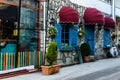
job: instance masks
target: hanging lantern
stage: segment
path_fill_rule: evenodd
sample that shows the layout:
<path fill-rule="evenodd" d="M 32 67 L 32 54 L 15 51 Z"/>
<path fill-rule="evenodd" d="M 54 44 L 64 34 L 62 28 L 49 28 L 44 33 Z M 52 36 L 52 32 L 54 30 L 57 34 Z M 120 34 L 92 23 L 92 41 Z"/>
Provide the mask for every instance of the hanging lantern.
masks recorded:
<path fill-rule="evenodd" d="M 18 35 L 18 31 L 19 30 L 15 29 L 13 31 L 13 36 L 17 36 Z"/>
<path fill-rule="evenodd" d="M 18 31 L 17 26 L 18 26 L 18 22 L 14 22 L 15 27 L 13 31 L 13 36 L 17 36 L 18 35 Z"/>

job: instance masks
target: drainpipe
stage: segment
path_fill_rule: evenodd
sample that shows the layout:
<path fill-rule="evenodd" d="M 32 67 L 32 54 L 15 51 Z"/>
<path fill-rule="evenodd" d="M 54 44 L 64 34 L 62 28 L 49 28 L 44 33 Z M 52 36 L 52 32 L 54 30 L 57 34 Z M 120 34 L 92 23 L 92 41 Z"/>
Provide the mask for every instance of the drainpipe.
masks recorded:
<path fill-rule="evenodd" d="M 116 19 L 115 8 L 115 0 L 111 0 L 112 2 L 112 9 L 111 7 L 112 17 L 113 19 L 116 23 Z"/>
<path fill-rule="evenodd" d="M 116 25 L 116 17 L 115 8 L 116 0 L 111 0 L 112 2 L 112 10 L 111 8 L 112 13 L 112 17 L 115 22 Z M 115 33 L 118 33 L 118 29 L 115 29 Z M 118 43 L 118 38 L 117 36 L 116 42 Z"/>
<path fill-rule="evenodd" d="M 43 46 L 43 50 L 45 53 L 45 49 L 46 37 L 45 39 L 46 35 L 45 31 L 46 29 L 46 2 L 44 0 L 43 5 L 44 5 L 43 14 L 44 12 L 43 16 L 44 14 L 43 19 L 43 31 L 44 39 Z"/>
<path fill-rule="evenodd" d="M 48 0 L 44 0 L 43 5 L 44 9 L 43 10 L 43 34 L 44 38 L 42 39 L 44 39 L 43 46 L 44 56 L 46 53 L 46 40 L 47 30 L 47 26 L 46 28 L 47 24 L 46 26 L 47 22 L 46 23 L 47 14 L 46 16 L 47 12 L 46 5 Z M 46 61 L 43 63 L 46 64 Z M 45 56 L 44 59 L 45 61 Z"/>
<path fill-rule="evenodd" d="M 44 37 L 43 40 L 44 38 L 43 46 L 43 50 L 45 54 L 46 52 L 46 0 L 43 2 L 44 9 L 43 12 L 44 17 L 43 15 L 43 33 Z"/>

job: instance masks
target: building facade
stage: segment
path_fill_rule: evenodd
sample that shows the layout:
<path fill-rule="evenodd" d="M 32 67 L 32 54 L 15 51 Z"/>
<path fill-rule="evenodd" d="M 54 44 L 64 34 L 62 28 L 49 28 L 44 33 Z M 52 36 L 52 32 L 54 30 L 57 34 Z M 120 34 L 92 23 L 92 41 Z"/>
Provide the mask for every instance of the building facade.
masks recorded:
<path fill-rule="evenodd" d="M 57 30 L 57 34 L 54 40 L 55 41 L 57 42 L 59 55 L 57 61 L 59 63 L 62 65 L 69 65 L 73 64 L 82 63 L 82 57 L 80 53 L 80 51 L 78 47 L 83 42 L 87 42 L 89 43 L 92 50 L 92 52 L 91 56 L 94 56 L 99 59 L 105 57 L 104 46 L 109 45 L 115 45 L 115 42 L 116 44 L 118 38 L 116 38 L 112 40 L 111 38 L 112 34 L 116 34 L 117 32 L 119 35 L 120 17 L 120 12 L 119 3 L 120 1 L 112 2 L 115 0 L 48 0 L 48 2 L 43 2 L 45 1 L 38 3 L 37 1 L 29 0 L 30 1 L 25 0 L 21 0 L 21 6 L 20 8 L 19 0 L 0 0 L 0 71 L 13 69 L 14 68 L 23 67 L 33 65 L 37 62 L 37 66 L 41 66 L 41 65 L 44 61 L 44 56 L 42 52 L 40 51 L 46 52 L 47 46 L 48 45 L 50 41 L 49 36 L 47 32 L 50 26 L 54 26 Z M 86 34 L 84 38 L 79 42 L 78 31 L 78 29 L 82 29 L 85 30 Z M 87 14 L 90 12 L 86 12 L 90 10 L 92 14 Z M 105 18 L 108 17 L 106 20 L 107 25 L 106 23 L 105 25 Z M 41 25 L 41 28 L 37 25 Z M 111 24 L 113 26 L 111 26 L 107 24 Z M 40 11 L 38 8 L 39 5 Z M 100 17 L 97 16 L 100 14 Z M 37 61 L 35 61 L 35 58 L 36 58 Z M 93 14 L 96 16 L 92 16 Z M 110 19 L 110 23 L 108 23 L 109 21 Z M 33 56 L 37 56 L 37 57 L 33 57 Z"/>
<path fill-rule="evenodd" d="M 0 71 L 9 70 L 15 68 L 29 66 L 34 66 L 35 64 L 35 58 L 37 58 L 37 63 L 39 66 L 41 65 L 40 58 L 42 54 L 41 52 L 37 50 L 37 44 L 41 44 L 37 42 L 39 31 L 40 30 L 37 26 L 38 3 L 37 1 L 29 0 L 30 1 L 22 0 L 0 0 Z M 38 53 L 37 56 L 39 57 L 35 57 L 36 53 Z"/>
<path fill-rule="evenodd" d="M 49 0 L 48 17 L 48 19 L 49 23 L 52 18 L 53 20 L 54 18 L 55 22 L 54 24 L 58 24 L 54 26 L 56 27 L 57 25 L 57 29 L 59 25 L 60 27 L 56 30 L 61 30 L 61 31 L 58 31 L 59 36 L 62 36 L 62 33 L 65 33 L 62 30 L 63 30 L 61 26 L 69 23 L 78 27 L 79 30 L 79 24 L 82 24 L 82 28 L 86 31 L 87 34 L 83 40 L 84 42 L 88 42 L 90 44 L 92 51 L 92 55 L 99 59 L 102 58 L 106 57 L 105 51 L 104 50 L 104 46 L 108 45 L 115 46 L 117 41 L 117 38 L 113 40 L 111 37 L 112 35 L 117 33 L 117 28 L 119 26 L 114 23 L 118 22 L 119 21 L 115 18 L 119 18 L 120 16 L 119 14 L 120 10 L 117 6 L 116 8 L 117 0 L 116 2 L 112 2 L 115 0 L 90 0 L 92 1 L 86 0 L 75 0 L 77 1 L 71 0 Z M 68 64 L 72 64 L 76 63 L 81 62 L 81 56 L 73 50 L 73 52 L 68 52 L 66 51 L 65 53 L 63 50 L 59 50 L 58 64 L 59 63 L 60 63 L 64 65 Z M 62 22 L 61 19 L 60 13 L 61 9 L 65 6 L 69 6 L 76 10 L 78 12 L 79 18 L 79 22 L 76 24 L 73 23 L 75 22 L 71 22 L 67 21 L 68 20 Z M 90 25 L 87 24 L 86 25 L 84 15 L 85 17 L 85 11 L 89 8 L 93 8 L 98 9 L 94 11 L 100 12 L 100 13 L 102 17 L 100 18 L 102 19 L 98 18 L 99 20 L 104 19 L 103 23 L 102 23 L 95 21 L 90 23 Z M 61 40 L 64 38 L 60 37 L 56 37 L 58 38 L 54 40 L 58 43 L 58 45 L 61 47 L 58 49 L 61 49 L 62 45 L 65 46 L 63 41 Z M 66 44 L 67 46 L 69 46 L 73 47 L 74 46 L 69 44 L 73 42 L 69 40 L 69 41 L 66 41 Z M 111 23 L 108 23 L 109 21 L 106 20 L 107 21 L 105 24 L 105 17 L 109 17 Z M 66 33 L 69 33 L 68 37 L 70 38 L 69 34 L 70 35 L 72 35 L 73 34 L 69 32 L 71 31 L 67 31 Z M 65 15 L 66 14 L 68 14 L 67 16 L 69 16 L 69 14 L 66 9 Z M 113 24 L 114 25 L 110 26 L 108 25 L 109 24 Z M 78 61 L 75 61 L 75 57 L 76 56 L 76 59 Z M 66 54 L 64 56 L 63 52 L 64 53 Z M 48 22 L 48 26 L 49 28 L 49 24 Z M 68 25 L 66 26 L 68 26 L 67 28 L 70 26 Z M 107 25 L 109 26 L 107 26 L 106 26 L 106 23 Z M 78 41 L 77 44 L 79 44 Z M 71 55 L 72 57 L 72 58 L 70 57 Z M 90 16 L 93 14 L 89 15 Z M 86 37 L 89 36 L 91 37 Z M 90 18 L 92 18 L 91 16 Z M 67 30 L 69 30 L 68 28 Z M 74 53 L 72 54 L 70 53 Z M 68 45 L 67 43 L 68 42 Z"/>
<path fill-rule="evenodd" d="M 120 5 L 119 7 L 120 1 L 118 0 L 97 0 L 97 1 L 95 0 L 87 1 L 88 0 L 82 1 L 83 0 L 79 1 L 75 0 L 77 1 L 70 0 L 72 1 L 70 2 L 72 2 L 79 5 L 86 7 L 92 7 L 96 8 L 102 12 L 102 14 L 103 12 L 105 16 L 109 16 L 113 18 L 115 20 L 116 24 L 116 28 L 118 28 L 119 24 L 119 20 L 120 16 L 119 13 L 120 15 L 120 7 L 119 9 Z M 115 29 L 119 31 L 116 32 L 118 32 L 120 31 L 117 29 Z"/>

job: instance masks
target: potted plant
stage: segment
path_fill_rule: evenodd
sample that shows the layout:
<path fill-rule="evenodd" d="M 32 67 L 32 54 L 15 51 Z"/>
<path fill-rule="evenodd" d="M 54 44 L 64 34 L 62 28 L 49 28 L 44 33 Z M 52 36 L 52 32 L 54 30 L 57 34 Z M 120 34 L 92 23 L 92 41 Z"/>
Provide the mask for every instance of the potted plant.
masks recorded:
<path fill-rule="evenodd" d="M 81 29 L 78 30 L 78 35 L 80 39 L 84 37 L 85 35 L 85 31 Z"/>
<path fill-rule="evenodd" d="M 55 27 L 53 25 L 51 28 L 50 26 L 48 32 L 53 42 L 54 37 L 55 38 L 57 31 Z"/>
<path fill-rule="evenodd" d="M 48 47 L 46 54 L 46 59 L 49 64 L 44 66 L 42 66 L 42 73 L 46 75 L 49 75 L 54 73 L 59 72 L 60 66 L 59 64 L 53 64 L 57 59 L 58 53 L 57 48 L 58 50 L 58 46 L 56 42 L 51 42 Z"/>
<path fill-rule="evenodd" d="M 87 43 L 82 43 L 80 47 L 80 50 L 82 54 L 83 60 L 85 62 L 89 62 L 90 60 L 90 56 L 91 52 L 90 45 Z"/>
<path fill-rule="evenodd" d="M 64 45 L 66 46 L 62 46 L 62 50 L 60 51 L 67 52 L 73 51 L 73 47 L 68 45 Z"/>

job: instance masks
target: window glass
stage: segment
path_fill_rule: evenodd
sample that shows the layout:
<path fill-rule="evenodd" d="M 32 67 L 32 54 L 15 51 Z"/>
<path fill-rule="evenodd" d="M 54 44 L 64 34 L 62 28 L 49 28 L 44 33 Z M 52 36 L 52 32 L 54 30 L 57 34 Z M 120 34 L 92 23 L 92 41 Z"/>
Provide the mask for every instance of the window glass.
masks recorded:
<path fill-rule="evenodd" d="M 37 6 L 37 1 L 35 0 L 21 0 L 22 5 L 27 5 L 35 7 Z M 19 3 L 19 0 L 16 0 L 17 3 Z"/>
<path fill-rule="evenodd" d="M 63 46 L 68 45 L 69 45 L 69 25 L 67 24 L 62 24 L 62 37 L 61 41 Z"/>
<path fill-rule="evenodd" d="M 37 17 L 36 19 L 37 14 L 36 16 L 36 10 L 29 9 L 25 8 L 21 8 L 21 13 L 20 24 L 21 22 L 20 31 L 19 42 L 20 46 L 20 50 L 25 51 L 34 51 L 32 50 L 36 51 L 36 46 L 37 42 L 36 44 L 37 39 L 36 41 L 37 37 L 36 35 L 37 35 L 36 25 L 36 21 Z"/>
<path fill-rule="evenodd" d="M 13 29 L 14 31 L 16 24 L 15 26 L 15 22 L 17 22 L 17 7 L 15 6 L 8 5 L 0 4 L 1 5 L 3 6 L 0 8 L 0 37 L 1 41 L 4 40 L 5 41 L 10 40 L 8 41 L 12 40 L 16 40 L 16 38 L 13 34 Z"/>

